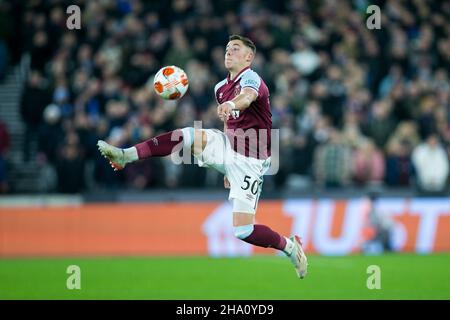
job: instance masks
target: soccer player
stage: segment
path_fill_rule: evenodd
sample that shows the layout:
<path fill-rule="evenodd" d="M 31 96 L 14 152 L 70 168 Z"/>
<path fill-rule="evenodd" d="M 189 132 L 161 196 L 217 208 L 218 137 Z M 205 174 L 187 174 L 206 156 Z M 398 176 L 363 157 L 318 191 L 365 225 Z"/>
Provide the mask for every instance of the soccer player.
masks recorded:
<path fill-rule="evenodd" d="M 218 105 L 217 110 L 218 116 L 224 123 L 224 132 L 216 129 L 196 129 L 188 127 L 165 133 L 126 149 L 118 148 L 98 140 L 98 147 L 102 155 L 108 159 L 114 170 L 121 170 L 129 163 L 150 157 L 166 156 L 179 151 L 179 146 L 191 153 L 197 158 L 199 166 L 213 168 L 224 174 L 224 187 L 230 189 L 229 197 L 233 205 L 233 228 L 236 237 L 255 246 L 275 248 L 282 251 L 289 257 L 295 268 L 298 277 L 304 278 L 307 272 L 307 258 L 302 248 L 302 244 L 298 236 L 284 237 L 267 226 L 255 223 L 255 214 L 264 176 L 270 165 L 271 135 L 272 123 L 268 88 L 259 75 L 250 68 L 255 56 L 256 48 L 251 39 L 238 35 L 231 35 L 227 44 L 224 62 L 229 73 L 226 78 L 215 85 L 215 95 Z"/>

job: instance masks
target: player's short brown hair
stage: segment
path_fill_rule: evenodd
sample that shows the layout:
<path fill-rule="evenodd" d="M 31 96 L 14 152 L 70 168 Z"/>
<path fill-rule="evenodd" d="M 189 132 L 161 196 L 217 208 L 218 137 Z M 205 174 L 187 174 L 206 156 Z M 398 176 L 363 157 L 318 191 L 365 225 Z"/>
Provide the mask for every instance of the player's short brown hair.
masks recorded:
<path fill-rule="evenodd" d="M 249 47 L 252 51 L 254 55 L 256 52 L 256 47 L 252 40 L 249 39 L 249 38 L 239 35 L 235 34 L 230 36 L 229 37 L 229 41 L 235 40 L 239 40 L 243 42 L 245 46 Z"/>

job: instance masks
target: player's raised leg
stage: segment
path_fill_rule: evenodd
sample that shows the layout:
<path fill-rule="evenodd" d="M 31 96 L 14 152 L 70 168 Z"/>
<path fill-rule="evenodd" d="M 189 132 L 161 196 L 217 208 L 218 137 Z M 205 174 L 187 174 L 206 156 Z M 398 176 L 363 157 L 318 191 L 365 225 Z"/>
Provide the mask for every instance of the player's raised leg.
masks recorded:
<path fill-rule="evenodd" d="M 123 149 L 111 145 L 100 139 L 97 144 L 99 150 L 103 156 L 109 160 L 112 167 L 116 170 L 121 170 L 129 163 L 139 160 L 157 156 L 166 156 L 178 151 L 181 144 L 185 147 L 190 148 L 192 153 L 199 154 L 203 151 L 207 143 L 207 137 L 204 131 L 199 129 L 195 129 L 191 127 L 188 127 L 167 132 L 140 143 L 132 147 Z"/>
<path fill-rule="evenodd" d="M 237 199 L 234 199 L 234 204 L 233 223 L 235 236 L 244 241 L 253 245 L 268 248 L 273 248 L 284 252 L 289 257 L 295 268 L 298 277 L 302 279 L 306 276 L 308 267 L 307 258 L 302 248 L 302 244 L 298 236 L 287 238 L 281 235 L 267 226 L 260 224 L 255 224 L 255 215 L 253 209 L 243 202 Z"/>

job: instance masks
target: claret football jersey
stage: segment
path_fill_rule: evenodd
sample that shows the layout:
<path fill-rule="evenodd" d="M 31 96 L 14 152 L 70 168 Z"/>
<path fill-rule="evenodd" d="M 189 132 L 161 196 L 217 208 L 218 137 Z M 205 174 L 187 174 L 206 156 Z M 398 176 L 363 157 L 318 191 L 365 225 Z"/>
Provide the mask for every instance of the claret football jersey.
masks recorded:
<path fill-rule="evenodd" d="M 215 96 L 218 103 L 221 104 L 227 101 L 231 100 L 239 94 L 242 88 L 249 87 L 258 93 L 257 99 L 251 103 L 249 107 L 242 111 L 237 110 L 233 110 L 234 118 L 230 116 L 227 122 L 227 135 L 235 151 L 245 156 L 260 159 L 270 158 L 272 120 L 272 116 L 270 108 L 269 93 L 267 86 L 259 75 L 248 67 L 242 70 L 232 81 L 229 76 L 215 85 Z"/>

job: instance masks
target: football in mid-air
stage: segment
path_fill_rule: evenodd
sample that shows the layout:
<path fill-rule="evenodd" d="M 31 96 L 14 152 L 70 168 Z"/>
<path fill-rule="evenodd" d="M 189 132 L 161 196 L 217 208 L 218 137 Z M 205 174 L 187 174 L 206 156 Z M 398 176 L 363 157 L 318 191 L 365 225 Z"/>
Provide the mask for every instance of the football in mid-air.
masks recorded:
<path fill-rule="evenodd" d="M 175 100 L 180 98 L 184 96 L 187 91 L 189 84 L 188 78 L 185 72 L 180 68 L 176 66 L 165 66 L 158 71 L 155 76 L 153 84 L 155 90 L 158 95 L 164 99 L 169 100 Z"/>

